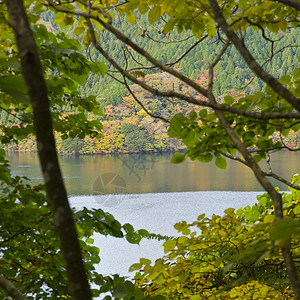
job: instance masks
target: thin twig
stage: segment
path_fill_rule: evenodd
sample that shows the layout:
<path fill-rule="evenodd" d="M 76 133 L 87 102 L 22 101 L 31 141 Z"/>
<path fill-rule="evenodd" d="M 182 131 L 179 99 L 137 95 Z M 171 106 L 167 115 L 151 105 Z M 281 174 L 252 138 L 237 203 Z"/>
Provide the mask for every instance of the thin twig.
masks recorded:
<path fill-rule="evenodd" d="M 126 78 L 124 75 L 124 79 L 125 85 L 130 94 L 132 95 L 135 100 L 142 108 L 148 115 L 154 118 L 163 120 L 165 122 L 170 123 L 170 121 L 161 116 L 160 116 L 153 114 L 147 110 L 147 109 L 139 99 L 138 99 L 130 88 L 126 80 Z"/>
<path fill-rule="evenodd" d="M 214 14 L 216 22 L 234 45 L 246 62 L 252 71 L 261 79 L 266 83 L 277 93 L 289 103 L 297 110 L 300 111 L 300 102 L 298 98 L 294 95 L 286 88 L 275 78 L 271 74 L 267 72 L 259 65 L 246 47 L 243 42 L 229 25 L 224 17 L 221 9 L 218 4 L 217 0 L 209 0 L 210 6 Z M 300 296 L 300 287 L 299 289 L 299 298 Z"/>
<path fill-rule="evenodd" d="M 273 172 L 272 171 L 270 167 L 268 172 L 262 171 L 265 177 L 266 176 L 271 177 L 283 183 L 288 186 L 297 190 L 300 190 L 300 187 L 296 185 L 295 185 L 291 182 Z M 244 160 L 239 157 L 235 156 L 232 155 L 223 151 L 219 151 L 220 154 L 232 160 L 237 161 L 245 165 L 245 166 L 250 167 L 248 163 Z M 267 164 L 268 166 L 268 161 Z"/>

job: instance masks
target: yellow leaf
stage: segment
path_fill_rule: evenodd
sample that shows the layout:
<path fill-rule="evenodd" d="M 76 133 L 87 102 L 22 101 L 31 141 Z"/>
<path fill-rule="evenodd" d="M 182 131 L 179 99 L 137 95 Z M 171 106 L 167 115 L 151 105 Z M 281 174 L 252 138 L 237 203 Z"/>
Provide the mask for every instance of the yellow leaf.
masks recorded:
<path fill-rule="evenodd" d="M 264 223 L 273 223 L 275 219 L 275 216 L 273 215 L 266 215 L 264 218 Z"/>
<path fill-rule="evenodd" d="M 126 16 L 127 19 L 129 23 L 134 24 L 136 23 L 136 15 L 132 13 L 128 13 Z"/>
<path fill-rule="evenodd" d="M 189 298 L 192 300 L 201 300 L 201 297 L 198 295 L 194 295 Z"/>
<path fill-rule="evenodd" d="M 84 27 L 80 25 L 78 25 L 76 29 L 75 27 L 74 33 L 78 36 L 81 35 L 84 31 Z"/>

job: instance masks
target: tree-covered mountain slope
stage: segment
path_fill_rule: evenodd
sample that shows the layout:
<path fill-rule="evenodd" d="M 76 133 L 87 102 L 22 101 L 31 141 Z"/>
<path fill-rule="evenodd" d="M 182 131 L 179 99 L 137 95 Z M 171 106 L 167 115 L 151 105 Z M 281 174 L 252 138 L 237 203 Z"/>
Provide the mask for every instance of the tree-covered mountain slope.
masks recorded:
<path fill-rule="evenodd" d="M 84 97 L 94 95 L 104 112 L 102 117 L 89 114 L 90 119 L 96 118 L 103 122 L 103 137 L 99 139 L 92 139 L 87 137 L 84 139 L 74 138 L 61 139 L 61 135 L 57 133 L 57 142 L 59 153 L 89 154 L 100 153 L 159 151 L 174 151 L 182 149 L 183 144 L 174 139 L 170 139 L 167 134 L 167 123 L 160 119 L 151 118 L 136 101 L 126 88 L 122 78 L 94 47 L 86 47 L 87 41 L 83 37 L 82 31 L 78 29 L 78 22 L 71 27 L 63 30 L 68 37 L 78 39 L 82 45 L 82 52 L 91 62 L 104 62 L 108 68 L 108 73 L 103 76 L 90 72 L 85 83 L 79 87 L 79 94 Z M 159 20 L 154 26 L 147 26 L 147 16 L 141 15 L 137 21 L 137 29 L 133 32 L 127 18 L 116 13 L 112 22 L 134 41 L 164 63 L 169 63 L 197 82 L 206 85 L 208 80 L 208 74 L 207 69 L 223 45 L 221 41 L 206 36 L 200 44 L 189 30 L 179 34 L 175 32 L 165 34 L 163 30 L 164 24 L 163 20 Z M 275 39 L 272 33 L 266 31 L 263 36 L 260 30 L 254 31 L 251 27 L 243 38 L 254 56 L 260 63 L 265 65 L 267 70 L 277 78 L 287 74 L 292 74 L 293 69 L 297 67 L 300 49 L 296 42 L 300 39 L 300 29 L 292 29 L 282 34 L 280 38 Z M 235 48 L 231 46 L 223 56 L 215 70 L 214 90 L 220 101 L 226 95 L 240 95 L 251 94 L 264 88 L 261 81 L 255 78 Z M 182 82 L 165 73 L 159 73 L 153 68 L 148 68 L 144 59 L 129 47 L 124 47 L 119 40 L 107 31 L 98 31 L 100 41 L 104 48 L 113 58 L 132 72 L 136 76 L 143 76 L 145 81 L 154 88 L 163 86 L 167 88 L 187 93 L 194 93 L 191 89 L 186 88 Z M 180 112 L 185 113 L 190 110 L 191 106 L 186 104 L 180 105 L 175 101 L 166 100 L 160 97 L 154 97 L 140 88 L 128 82 L 136 96 L 150 113 L 168 120 L 176 113 Z M 39 23 L 45 25 L 50 32 L 58 33 L 61 29 L 56 24 L 57 20 L 52 12 L 45 12 L 40 17 Z M 31 137 L 20 141 L 18 145 L 7 147 L 12 150 L 35 150 L 35 143 Z M 0 114 L 1 122 L 17 126 L 19 121 L 3 111 Z M 60 108 L 67 114 L 77 111 L 77 108 L 71 104 Z M 300 143 L 296 135 L 293 140 L 296 145 Z M 264 45 L 263 50 L 257 45 Z"/>

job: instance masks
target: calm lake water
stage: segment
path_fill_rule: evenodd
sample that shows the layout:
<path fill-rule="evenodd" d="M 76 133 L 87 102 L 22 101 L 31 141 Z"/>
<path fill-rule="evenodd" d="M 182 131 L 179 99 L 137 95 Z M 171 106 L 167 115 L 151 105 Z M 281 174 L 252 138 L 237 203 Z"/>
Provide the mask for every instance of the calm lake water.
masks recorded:
<path fill-rule="evenodd" d="M 170 163 L 171 154 L 132 155 L 80 156 L 64 156 L 60 157 L 61 164 L 65 181 L 69 195 L 83 195 L 123 193 L 151 193 L 197 191 L 261 191 L 262 189 L 255 179 L 251 171 L 245 166 L 237 162 L 228 160 L 228 165 L 226 170 L 221 170 L 215 167 L 214 162 L 206 163 L 201 163 L 197 161 L 187 161 L 181 164 L 176 165 Z M 13 174 L 26 176 L 32 179 L 33 183 L 41 182 L 41 176 L 37 154 L 20 152 L 21 153 L 8 153 L 7 157 L 11 161 L 12 165 Z M 272 154 L 271 159 L 273 171 L 290 180 L 291 176 L 300 171 L 300 153 L 281 152 Z M 287 190 L 285 186 L 273 180 L 273 182 L 283 190 Z"/>
<path fill-rule="evenodd" d="M 237 208 L 254 204 L 257 196 L 262 190 L 249 169 L 237 162 L 228 161 L 228 166 L 226 170 L 217 169 L 213 162 L 207 164 L 198 162 L 187 161 L 182 164 L 174 165 L 170 163 L 171 153 L 161 155 L 139 155 L 60 157 L 63 172 L 70 197 L 71 205 L 79 210 L 83 207 L 92 208 L 101 208 L 111 213 L 121 224 L 130 223 L 137 229 L 144 228 L 151 232 L 170 235 L 177 234 L 173 226 L 177 222 L 184 220 L 191 222 L 196 219 L 198 215 L 204 213 L 209 217 L 213 214 L 222 214 L 225 209 L 230 207 Z M 127 272 L 130 266 L 142 257 L 154 260 L 164 255 L 162 243 L 156 240 L 142 240 L 139 245 L 129 244 L 126 240 L 94 234 L 94 245 L 100 248 L 101 263 L 95 267 L 100 274 L 117 274 L 133 276 Z M 12 163 L 13 174 L 27 176 L 35 183 L 41 182 L 41 175 L 37 155 L 33 153 L 8 153 L 8 158 Z M 300 170 L 299 154 L 284 152 L 272 155 L 273 170 L 289 179 L 294 174 Z M 279 185 L 285 191 L 286 187 Z"/>

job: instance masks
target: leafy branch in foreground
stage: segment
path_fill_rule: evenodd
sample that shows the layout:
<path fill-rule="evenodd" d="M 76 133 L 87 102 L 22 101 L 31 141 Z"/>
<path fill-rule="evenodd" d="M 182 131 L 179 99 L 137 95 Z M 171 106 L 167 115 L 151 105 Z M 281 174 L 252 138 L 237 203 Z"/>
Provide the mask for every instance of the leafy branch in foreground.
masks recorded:
<path fill-rule="evenodd" d="M 300 191 L 291 188 L 289 193 L 283 193 L 284 214 L 286 218 L 275 224 L 275 215 L 272 200 L 268 194 L 264 194 L 257 197 L 258 203 L 252 207 L 248 206 L 235 211 L 229 208 L 224 211 L 224 216 L 214 215 L 210 218 L 200 214 L 196 221 L 189 223 L 184 222 L 177 223 L 174 227 L 180 235 L 174 240 L 168 240 L 163 244 L 165 253 L 164 257 L 157 259 L 152 265 L 150 260 L 142 259 L 137 263 L 131 266 L 131 271 L 139 270 L 135 275 L 135 281 L 148 295 L 163 295 L 168 299 L 176 299 L 180 298 L 187 299 L 251 299 L 260 298 L 264 299 L 269 297 L 273 299 L 294 299 L 285 272 L 284 262 L 280 254 L 280 247 L 290 247 L 299 267 L 300 207 L 299 199 Z M 296 186 L 299 182 L 299 175 L 293 181 Z"/>

